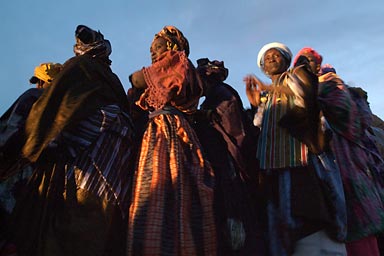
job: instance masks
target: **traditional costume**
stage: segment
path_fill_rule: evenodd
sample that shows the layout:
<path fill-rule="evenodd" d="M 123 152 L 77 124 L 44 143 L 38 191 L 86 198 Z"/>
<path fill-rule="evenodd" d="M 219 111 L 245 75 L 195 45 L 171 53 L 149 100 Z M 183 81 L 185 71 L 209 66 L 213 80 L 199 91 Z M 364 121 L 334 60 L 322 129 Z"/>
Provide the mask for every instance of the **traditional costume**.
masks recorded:
<path fill-rule="evenodd" d="M 133 183 L 132 203 L 129 212 L 128 239 L 128 255 L 216 255 L 216 235 L 213 208 L 213 173 L 210 166 L 203 157 L 199 141 L 194 131 L 186 119 L 185 115 L 195 112 L 202 92 L 202 86 L 199 82 L 195 68 L 188 58 L 189 49 L 188 42 L 181 32 L 173 26 L 167 26 L 154 37 L 162 37 L 167 40 L 168 51 L 163 52 L 162 58 L 150 66 L 142 69 L 147 86 L 138 103 L 142 108 L 150 111 L 148 124 L 144 133 Z"/>

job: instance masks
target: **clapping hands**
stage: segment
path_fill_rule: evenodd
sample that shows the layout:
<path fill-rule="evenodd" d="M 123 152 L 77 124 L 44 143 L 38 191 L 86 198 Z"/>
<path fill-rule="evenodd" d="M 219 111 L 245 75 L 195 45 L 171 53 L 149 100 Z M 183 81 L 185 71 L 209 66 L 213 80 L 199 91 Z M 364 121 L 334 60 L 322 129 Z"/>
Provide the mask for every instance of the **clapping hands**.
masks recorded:
<path fill-rule="evenodd" d="M 255 107 L 257 107 L 260 103 L 260 96 L 261 92 L 266 90 L 267 89 L 267 85 L 254 75 L 248 75 L 242 80 L 245 82 L 246 86 L 246 94 L 251 105 Z"/>

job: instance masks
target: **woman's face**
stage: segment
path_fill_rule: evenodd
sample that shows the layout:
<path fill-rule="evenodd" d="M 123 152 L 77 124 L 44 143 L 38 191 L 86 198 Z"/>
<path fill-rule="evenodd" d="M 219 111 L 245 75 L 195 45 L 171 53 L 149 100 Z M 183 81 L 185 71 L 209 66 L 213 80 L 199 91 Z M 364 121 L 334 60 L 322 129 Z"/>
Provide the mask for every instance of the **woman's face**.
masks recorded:
<path fill-rule="evenodd" d="M 151 55 L 152 63 L 154 63 L 159 60 L 159 58 L 162 54 L 168 50 L 167 47 L 167 42 L 164 38 L 160 37 L 157 37 L 152 43 L 150 50 Z"/>
<path fill-rule="evenodd" d="M 308 59 L 309 63 L 311 69 L 314 74 L 318 74 L 318 73 L 320 70 L 321 63 L 317 63 L 317 61 L 313 54 L 309 53 L 306 53 L 302 55 L 304 56 Z"/>
<path fill-rule="evenodd" d="M 287 64 L 285 59 L 279 50 L 272 48 L 265 53 L 264 58 L 264 64 L 263 68 L 265 73 L 269 75 L 273 75 L 280 74 L 286 71 L 287 67 Z"/>

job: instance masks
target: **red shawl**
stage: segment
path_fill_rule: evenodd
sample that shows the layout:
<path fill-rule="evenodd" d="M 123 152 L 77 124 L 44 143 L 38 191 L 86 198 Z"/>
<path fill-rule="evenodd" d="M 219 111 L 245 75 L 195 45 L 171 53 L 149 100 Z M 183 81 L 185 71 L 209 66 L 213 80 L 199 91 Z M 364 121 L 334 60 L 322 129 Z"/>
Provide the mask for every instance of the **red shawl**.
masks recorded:
<path fill-rule="evenodd" d="M 202 83 L 193 65 L 188 59 L 183 51 L 166 51 L 160 60 L 148 67 L 143 68 L 143 72 L 145 81 L 148 86 L 138 102 L 138 105 L 144 109 L 152 108 L 155 110 L 162 109 L 166 104 L 172 106 L 185 113 L 190 113 L 195 111 L 198 105 L 199 99 L 201 97 L 203 88 Z"/>

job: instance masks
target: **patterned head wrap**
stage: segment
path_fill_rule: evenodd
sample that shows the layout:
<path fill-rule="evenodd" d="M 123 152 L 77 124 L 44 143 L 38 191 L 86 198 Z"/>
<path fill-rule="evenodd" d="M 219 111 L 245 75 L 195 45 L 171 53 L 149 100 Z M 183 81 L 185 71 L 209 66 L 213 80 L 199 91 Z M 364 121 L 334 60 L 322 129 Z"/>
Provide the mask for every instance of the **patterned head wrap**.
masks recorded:
<path fill-rule="evenodd" d="M 277 42 L 273 42 L 265 45 L 262 47 L 258 54 L 257 63 L 260 69 L 261 68 L 263 71 L 264 61 L 264 56 L 267 51 L 271 49 L 276 49 L 280 51 L 283 56 L 287 61 L 288 65 L 288 67 L 290 63 L 292 58 L 292 54 L 289 48 L 285 45 L 281 43 Z"/>
<path fill-rule="evenodd" d="M 298 52 L 294 59 L 293 64 L 295 66 L 298 59 L 301 55 L 310 54 L 314 57 L 317 63 L 317 64 L 321 65 L 322 61 L 322 56 L 316 51 L 312 48 L 308 47 L 304 47 Z"/>
<path fill-rule="evenodd" d="M 54 63 L 48 62 L 50 63 L 43 63 L 36 67 L 34 71 L 34 75 L 29 79 L 30 83 L 35 84 L 40 80 L 41 80 L 49 84 L 50 84 L 57 75 L 62 69 L 62 65 L 58 63 Z"/>
<path fill-rule="evenodd" d="M 167 46 L 168 50 L 183 51 L 185 52 L 186 56 L 189 56 L 190 51 L 189 48 L 189 43 L 188 41 L 180 30 L 173 26 L 165 26 L 160 32 L 156 34 L 153 40 L 154 40 L 160 37 L 165 39 L 167 42 Z"/>
<path fill-rule="evenodd" d="M 74 46 L 74 52 L 77 56 L 86 54 L 91 55 L 95 57 L 106 58 L 110 55 L 112 51 L 111 46 L 109 40 L 105 40 L 103 34 L 99 31 L 95 31 L 86 26 L 82 25 L 78 25 L 75 32 L 76 43 Z"/>
<path fill-rule="evenodd" d="M 207 58 L 202 58 L 197 60 L 197 71 L 205 76 L 208 76 L 214 78 L 215 80 L 224 81 L 228 76 L 228 69 L 224 67 L 224 62 L 222 61 L 215 60 L 211 61 Z"/>

